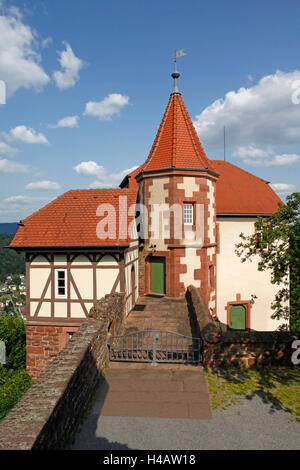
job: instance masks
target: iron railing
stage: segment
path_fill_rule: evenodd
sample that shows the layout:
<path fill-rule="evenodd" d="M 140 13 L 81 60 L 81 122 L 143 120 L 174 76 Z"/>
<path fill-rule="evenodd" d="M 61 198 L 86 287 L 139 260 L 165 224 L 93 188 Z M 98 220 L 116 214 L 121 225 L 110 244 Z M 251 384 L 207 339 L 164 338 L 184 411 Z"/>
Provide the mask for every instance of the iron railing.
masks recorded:
<path fill-rule="evenodd" d="M 151 362 L 152 365 L 156 365 L 161 362 L 190 363 L 198 363 L 202 361 L 202 342 L 200 338 L 185 336 L 181 334 L 164 330 L 146 330 L 142 331 L 138 331 L 122 336 L 115 336 L 110 338 L 109 343 L 109 360 L 114 361 Z"/>

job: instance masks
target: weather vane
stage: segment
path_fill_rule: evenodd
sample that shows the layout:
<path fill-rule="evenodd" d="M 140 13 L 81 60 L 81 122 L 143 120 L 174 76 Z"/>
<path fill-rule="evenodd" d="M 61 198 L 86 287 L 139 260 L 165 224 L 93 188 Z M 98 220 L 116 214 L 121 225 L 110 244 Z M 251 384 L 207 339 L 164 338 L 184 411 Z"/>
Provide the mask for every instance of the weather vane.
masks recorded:
<path fill-rule="evenodd" d="M 174 86 L 173 93 L 179 93 L 179 91 L 177 81 L 180 75 L 178 71 L 177 72 L 176 63 L 177 59 L 187 55 L 183 49 L 179 49 L 181 50 L 176 50 L 174 54 L 174 71 L 171 76 L 174 80 Z"/>

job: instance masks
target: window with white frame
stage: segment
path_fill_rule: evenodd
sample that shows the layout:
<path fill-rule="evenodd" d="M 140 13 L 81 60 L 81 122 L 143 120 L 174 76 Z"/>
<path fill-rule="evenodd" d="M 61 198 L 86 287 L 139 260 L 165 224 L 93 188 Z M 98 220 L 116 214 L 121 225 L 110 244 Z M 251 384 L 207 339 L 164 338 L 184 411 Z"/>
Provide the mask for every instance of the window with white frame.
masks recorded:
<path fill-rule="evenodd" d="M 55 271 L 55 284 L 56 290 L 55 288 L 56 293 L 56 297 L 66 298 L 67 296 L 67 270 L 65 269 L 58 269 L 56 270 Z"/>
<path fill-rule="evenodd" d="M 184 224 L 189 225 L 193 225 L 193 203 L 184 203 Z"/>

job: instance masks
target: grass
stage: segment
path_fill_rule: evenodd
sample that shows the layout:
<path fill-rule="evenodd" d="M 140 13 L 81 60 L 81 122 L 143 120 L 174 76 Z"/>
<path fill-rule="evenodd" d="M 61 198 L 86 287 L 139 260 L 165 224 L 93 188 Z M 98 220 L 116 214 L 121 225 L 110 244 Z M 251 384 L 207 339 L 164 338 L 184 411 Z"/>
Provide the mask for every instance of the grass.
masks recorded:
<path fill-rule="evenodd" d="M 298 421 L 300 421 L 300 368 L 276 367 L 267 367 L 244 369 L 233 368 L 205 370 L 205 375 L 209 390 L 212 409 L 218 408 L 225 409 L 234 404 L 240 402 L 242 398 L 250 400 L 255 396 L 259 396 L 263 402 L 271 404 L 273 409 L 282 409 L 289 413 Z"/>

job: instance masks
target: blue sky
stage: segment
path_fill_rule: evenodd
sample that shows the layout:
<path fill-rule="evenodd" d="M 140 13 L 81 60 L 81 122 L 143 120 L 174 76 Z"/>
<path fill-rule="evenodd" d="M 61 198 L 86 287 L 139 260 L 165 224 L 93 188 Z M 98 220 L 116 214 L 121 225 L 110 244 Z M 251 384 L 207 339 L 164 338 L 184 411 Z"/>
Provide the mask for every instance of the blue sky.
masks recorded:
<path fill-rule="evenodd" d="M 172 55 L 174 50 L 183 48 L 188 55 L 178 60 L 180 91 L 208 157 L 223 159 L 223 127 L 226 126 L 227 160 L 269 181 L 283 199 L 288 194 L 299 189 L 300 149 L 300 5 L 298 1 L 231 1 L 127 0 L 32 0 L 18 1 L 0 0 L 0 80 L 6 84 L 6 104 L 0 104 L 0 222 L 18 221 L 69 189 L 117 186 L 129 169 L 142 163 L 147 157 L 172 89 Z"/>

